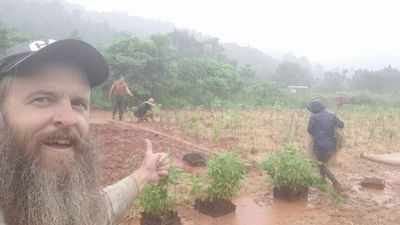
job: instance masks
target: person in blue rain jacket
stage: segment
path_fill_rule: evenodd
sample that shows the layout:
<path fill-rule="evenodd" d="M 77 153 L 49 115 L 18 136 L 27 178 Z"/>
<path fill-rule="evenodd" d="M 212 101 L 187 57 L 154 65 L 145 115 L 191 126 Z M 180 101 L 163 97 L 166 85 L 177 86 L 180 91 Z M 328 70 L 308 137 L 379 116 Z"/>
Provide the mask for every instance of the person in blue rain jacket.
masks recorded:
<path fill-rule="evenodd" d="M 338 191 L 343 191 L 344 188 L 327 166 L 327 163 L 331 157 L 337 150 L 336 146 L 335 129 L 344 127 L 344 123 L 335 115 L 331 113 L 326 111 L 326 107 L 319 99 L 315 99 L 306 107 L 312 114 L 310 117 L 308 128 L 308 132 L 313 138 L 313 153 L 316 158 L 319 162 L 320 173 L 323 178 L 328 177 L 332 183 L 334 188 Z"/>

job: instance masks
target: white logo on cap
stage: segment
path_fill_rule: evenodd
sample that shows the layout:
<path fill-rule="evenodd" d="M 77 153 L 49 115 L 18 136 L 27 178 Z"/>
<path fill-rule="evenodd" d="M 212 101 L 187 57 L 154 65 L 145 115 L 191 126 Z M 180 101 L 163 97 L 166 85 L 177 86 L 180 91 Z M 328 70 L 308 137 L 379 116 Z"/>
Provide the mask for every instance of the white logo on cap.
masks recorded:
<path fill-rule="evenodd" d="M 47 43 L 44 41 L 35 41 L 29 44 L 29 47 L 31 51 L 37 51 L 46 46 L 49 44 L 56 42 L 56 40 L 50 39 L 49 39 Z"/>

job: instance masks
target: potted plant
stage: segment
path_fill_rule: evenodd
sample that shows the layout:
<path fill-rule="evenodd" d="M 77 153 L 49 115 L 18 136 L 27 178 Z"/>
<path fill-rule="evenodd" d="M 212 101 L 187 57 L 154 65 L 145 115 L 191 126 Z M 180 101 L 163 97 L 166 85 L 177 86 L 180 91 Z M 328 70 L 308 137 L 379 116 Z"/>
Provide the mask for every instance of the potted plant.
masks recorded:
<path fill-rule="evenodd" d="M 291 143 L 285 145 L 280 151 L 273 152 L 261 165 L 262 169 L 266 171 L 268 175 L 268 180 L 273 186 L 273 197 L 289 201 L 294 201 L 308 194 L 308 187 L 316 187 L 326 191 L 338 202 L 345 200 L 341 196 L 334 191 L 332 187 L 322 180 L 319 174 L 317 164 L 314 160 L 301 154 L 299 150 L 299 146 Z"/>
<path fill-rule="evenodd" d="M 142 191 L 139 197 L 136 202 L 144 210 L 141 214 L 140 223 L 142 225 L 180 225 L 181 223 L 180 217 L 178 216 L 176 211 L 173 210 L 173 208 L 176 204 L 177 200 L 177 196 L 170 190 L 170 186 L 176 183 L 179 176 L 180 172 L 177 168 L 171 167 L 168 172 L 168 176 L 161 178 L 158 183 L 154 184 L 150 184 L 145 187 Z"/>
<path fill-rule="evenodd" d="M 191 183 L 191 190 L 190 194 L 196 198 L 195 203 L 195 209 L 199 210 L 202 213 L 213 217 L 217 217 L 226 214 L 235 210 L 236 206 L 232 203 L 232 199 L 236 196 L 239 189 L 240 182 L 243 180 L 247 172 L 241 157 L 234 149 L 227 152 L 215 155 L 207 162 L 207 177 L 193 176 Z"/>

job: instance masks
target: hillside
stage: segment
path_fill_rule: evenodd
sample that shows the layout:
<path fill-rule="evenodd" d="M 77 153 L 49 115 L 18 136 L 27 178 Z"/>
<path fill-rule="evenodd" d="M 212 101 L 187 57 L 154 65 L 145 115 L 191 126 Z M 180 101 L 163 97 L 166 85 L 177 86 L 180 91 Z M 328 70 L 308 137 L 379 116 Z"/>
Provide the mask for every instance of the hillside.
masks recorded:
<path fill-rule="evenodd" d="M 249 65 L 252 69 L 256 71 L 258 77 L 263 78 L 271 78 L 275 71 L 276 67 L 280 64 L 280 60 L 274 58 L 264 53 L 257 49 L 249 47 L 242 47 L 235 43 L 224 43 L 222 45 L 225 50 L 226 55 L 230 58 L 235 60 L 241 66 Z"/>
<path fill-rule="evenodd" d="M 99 12 L 89 11 L 77 4 L 73 4 L 63 0 L 0 0 L 0 22 L 20 32 L 28 35 L 32 38 L 48 38 L 61 39 L 71 37 L 77 37 L 97 45 L 102 45 L 126 33 L 132 33 L 136 36 L 144 38 L 154 34 L 166 34 L 178 29 L 174 24 L 157 20 L 149 19 L 130 15 L 124 12 L 115 11 L 111 12 Z M 242 47 L 234 43 L 220 45 L 225 49 L 227 57 L 237 62 L 238 66 L 248 65 L 257 72 L 257 76 L 263 78 L 272 76 L 279 61 L 254 48 Z M 209 35 L 203 34 L 198 31 L 191 30 L 188 32 L 199 41 L 203 41 L 211 38 Z"/>

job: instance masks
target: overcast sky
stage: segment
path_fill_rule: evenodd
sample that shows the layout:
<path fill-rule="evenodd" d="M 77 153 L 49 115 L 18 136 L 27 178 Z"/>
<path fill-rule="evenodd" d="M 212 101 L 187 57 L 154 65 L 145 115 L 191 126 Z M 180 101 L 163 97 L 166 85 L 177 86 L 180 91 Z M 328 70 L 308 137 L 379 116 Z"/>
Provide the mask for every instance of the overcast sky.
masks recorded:
<path fill-rule="evenodd" d="M 132 15 L 172 22 L 180 28 L 190 28 L 202 33 L 218 37 L 221 42 L 235 42 L 241 45 L 254 47 L 271 54 L 278 53 L 292 52 L 297 56 L 305 56 L 315 62 L 332 63 L 367 58 L 373 62 L 376 57 L 400 60 L 400 30 L 399 26 L 400 18 L 400 1 L 378 0 L 261 0 L 123 0 L 67 0 L 67 1 L 81 4 L 89 10 L 102 11 L 125 11 Z"/>

